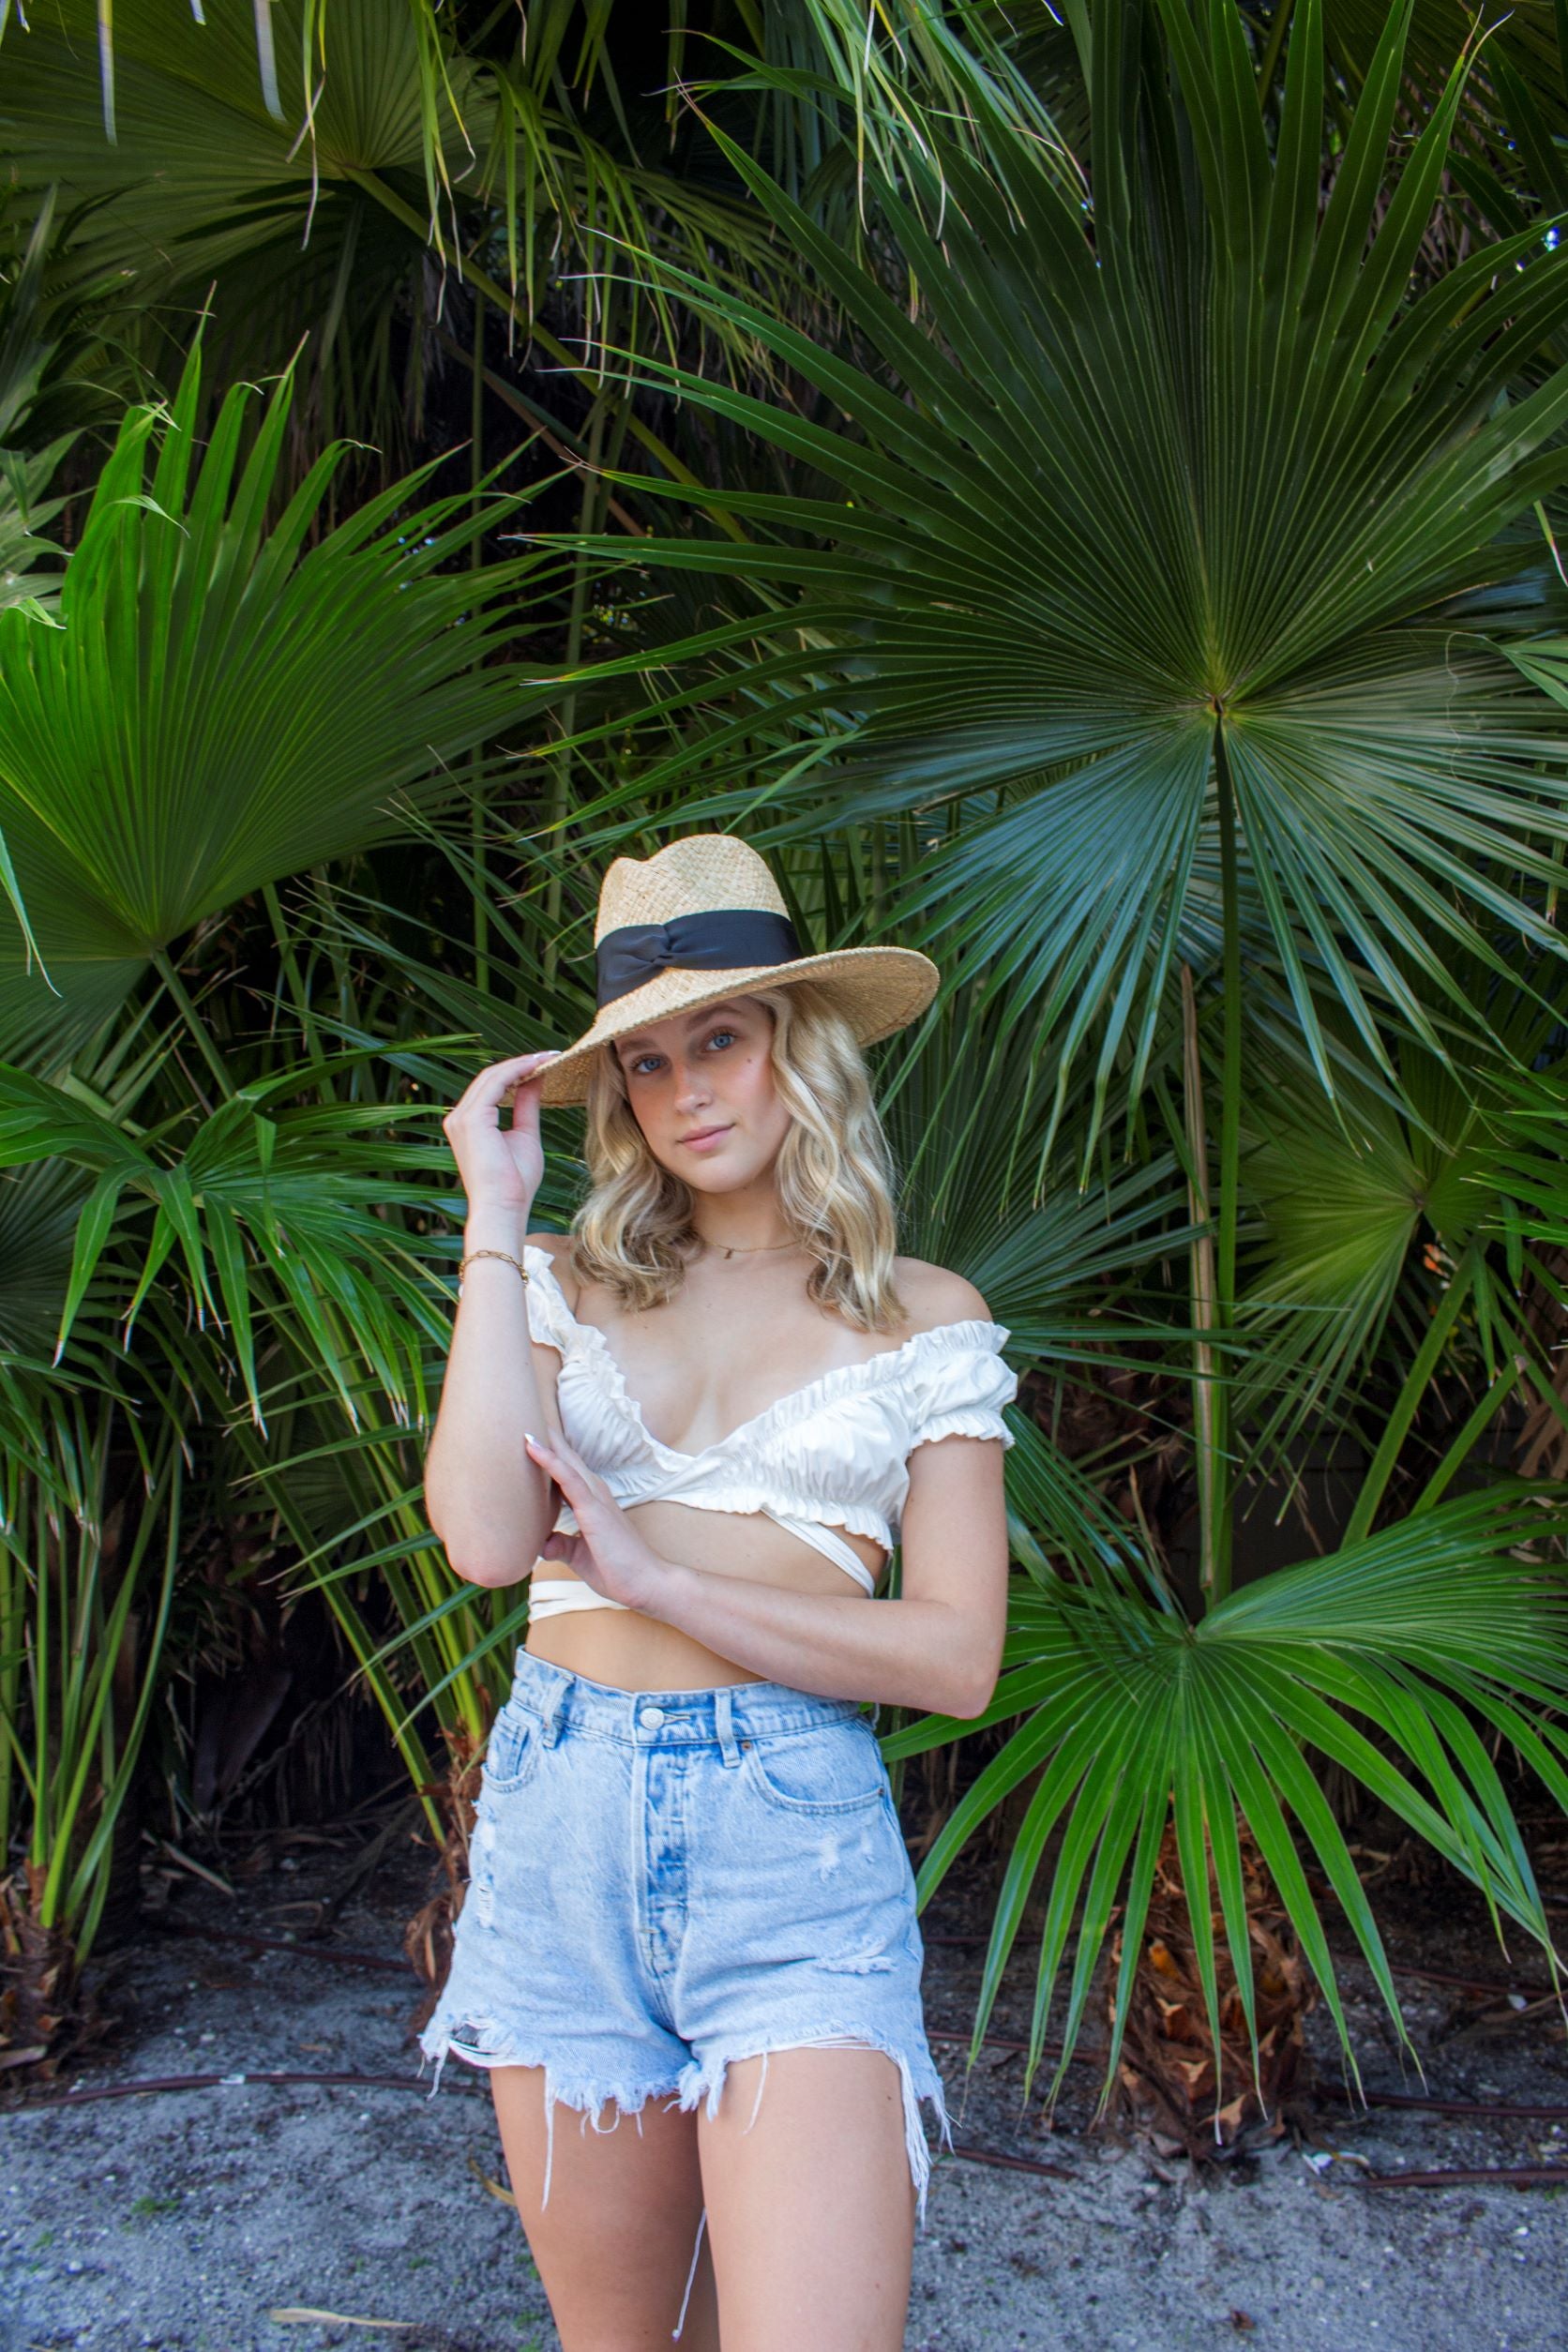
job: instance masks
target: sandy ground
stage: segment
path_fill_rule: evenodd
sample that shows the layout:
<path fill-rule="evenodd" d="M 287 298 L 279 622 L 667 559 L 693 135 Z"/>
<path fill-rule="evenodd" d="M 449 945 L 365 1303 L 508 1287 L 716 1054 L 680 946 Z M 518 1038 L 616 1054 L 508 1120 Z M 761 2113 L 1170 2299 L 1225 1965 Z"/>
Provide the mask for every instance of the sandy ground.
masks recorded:
<path fill-rule="evenodd" d="M 190 1932 L 286 1936 L 345 1865 L 344 1849 L 275 1847 L 234 1901 L 188 1880 L 117 1972 L 124 2028 L 69 2077 L 83 2089 L 146 2077 L 352 2071 L 397 2077 L 411 2088 L 220 2086 L 0 2112 L 0 2349 L 168 2347 L 168 2352 L 555 2352 L 559 2342 L 514 2217 L 485 2184 L 505 2177 L 484 2090 L 454 2065 L 433 2102 L 418 2089 L 407 2029 L 417 1989 L 410 1974 L 335 1964 L 309 1949 L 260 1950 Z M 962 2049 L 939 2043 L 957 2140 L 1056 2166 L 1043 2177 L 939 2155 L 916 2264 L 905 2352 L 1191 2352 L 1237 2340 L 1292 2352 L 1545 2352 L 1568 2345 L 1568 2191 L 1500 2184 L 1379 2189 L 1370 2179 L 1419 2168 L 1568 2164 L 1568 2064 L 1560 2019 L 1409 1978 L 1408 2016 L 1434 2096 L 1557 2105 L 1561 2120 L 1501 2121 L 1386 2111 L 1356 2116 L 1328 2101 L 1265 2155 L 1216 2173 L 1085 2132 L 1093 2076 L 1083 2074 L 1047 2130 L 1039 2092 L 1020 2107 L 1018 2058 L 990 2051 L 966 2081 Z M 967 2028 L 978 1970 L 976 1890 L 954 1883 L 927 1912 L 928 2026 Z M 1460 1895 L 1410 1896 L 1395 1953 L 1496 1983 L 1509 1967 Z M 394 1959 L 401 1923 L 424 1892 L 429 1861 L 409 1846 L 332 1922 L 333 1946 Z M 1356 1998 L 1358 2040 L 1368 2086 L 1414 2091 L 1377 2011 Z M 1027 2030 L 1031 1962 L 1022 1956 L 990 2028 L 1003 2038 Z M 1311 2021 L 1326 2080 L 1337 2075 L 1318 2017 Z"/>

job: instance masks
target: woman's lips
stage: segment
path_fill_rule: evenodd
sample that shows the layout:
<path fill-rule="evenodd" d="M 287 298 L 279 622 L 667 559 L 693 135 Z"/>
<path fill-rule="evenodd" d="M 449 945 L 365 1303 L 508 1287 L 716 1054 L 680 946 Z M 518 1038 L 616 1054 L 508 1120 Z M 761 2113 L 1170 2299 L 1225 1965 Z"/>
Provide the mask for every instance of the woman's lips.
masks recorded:
<path fill-rule="evenodd" d="M 712 1149 L 723 1140 L 730 1131 L 729 1126 L 719 1126 L 698 1131 L 680 1139 L 685 1148 L 700 1152 Z"/>

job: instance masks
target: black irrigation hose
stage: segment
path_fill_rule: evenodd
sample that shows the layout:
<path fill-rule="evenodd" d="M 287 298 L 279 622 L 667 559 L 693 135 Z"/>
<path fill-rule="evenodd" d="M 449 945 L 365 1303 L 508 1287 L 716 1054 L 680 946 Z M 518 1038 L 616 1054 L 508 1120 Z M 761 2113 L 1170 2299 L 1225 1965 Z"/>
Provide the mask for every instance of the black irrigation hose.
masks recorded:
<path fill-rule="evenodd" d="M 1451 2116 L 1521 2121 L 1568 2121 L 1568 2107 L 1466 2102 L 1389 2092 L 1353 2092 L 1334 2085 L 1321 2085 L 1316 2094 L 1349 2104 L 1423 2111 Z M 304 1955 L 340 1965 L 402 1975 L 415 1974 L 408 1962 L 328 1945 L 184 1922 L 162 1922 L 159 1933 Z M 1523 1990 L 1414 1968 L 1401 1971 L 1473 1990 L 1501 1995 Z M 387 2088 L 402 2079 L 390 2077 L 255 2076 L 245 2080 L 372 2082 Z M 988 2034 L 982 2037 L 982 2048 L 1027 2055 L 1028 2042 Z M 927 2040 L 946 2045 L 968 2047 L 972 2035 L 952 2029 L 927 2028 Z M 206 2087 L 230 2077 L 168 2078 L 168 2088 Z M 1071 2063 L 1098 2065 L 1104 2061 L 1105 2052 L 1075 2050 Z M 1060 2058 L 1061 2043 L 1043 2043 L 1042 2057 Z M 985 1938 L 927 1937 L 927 1942 L 979 1942 Z M 113 2095 L 112 2091 L 98 2090 L 91 2095 Z"/>
<path fill-rule="evenodd" d="M 1518 2187 L 1568 2187 L 1568 2166 L 1540 2165 L 1511 2168 L 1456 2168 L 1398 2174 L 1367 2174 L 1367 2186 L 1375 2188 L 1443 2188 L 1463 2185 L 1509 2185 Z"/>
<path fill-rule="evenodd" d="M 1558 1998 L 1554 1988 L 1544 1984 L 1507 1984 L 1393 1960 L 1388 1963 L 1391 1972 L 1495 1998 L 1518 1998 L 1532 2001 Z M 988 1934 L 925 1934 L 925 1945 L 947 1948 L 977 1949 L 990 1942 Z M 1342 1953 L 1335 1955 L 1342 1966 L 1364 1959 L 1360 1953 Z"/>
<path fill-rule="evenodd" d="M 1461 2101 L 1411 2094 L 1374 2091 L 1355 2092 L 1334 2085 L 1320 2086 L 1319 2095 L 1339 2100 L 1349 2105 L 1364 2104 L 1388 2108 L 1427 2111 L 1448 2116 L 1521 2121 L 1551 2121 L 1568 2123 L 1568 2106 Z"/>
<path fill-rule="evenodd" d="M 946 2152 L 959 2159 L 998 2167 L 1024 2171 L 1071 2182 L 1076 2177 L 1063 2167 L 1041 2161 L 1013 2155 L 970 2144 L 955 2144 Z"/>
<path fill-rule="evenodd" d="M 245 2085 L 424 2090 L 420 2077 L 330 2073 L 262 2071 L 146 2078 L 67 2091 L 23 2094 L 11 2108 L 68 2107 L 101 2100 L 141 2095 L 162 2095 Z M 158 1922 L 159 1933 L 263 1951 L 278 1951 L 382 1973 L 415 1974 L 407 1961 L 294 1938 L 168 1921 Z M 1389 2092 L 1358 2093 L 1324 2085 L 1320 2094 L 1350 2104 L 1430 2112 L 1451 2117 L 1510 2121 L 1568 2121 L 1568 2107 L 1456 2101 Z M 1451 2168 L 1364 2176 L 1370 2187 L 1449 2187 L 1462 2185 L 1568 2186 L 1568 2165 L 1547 2164 L 1508 2168 Z M 1061 2179 L 1074 2177 L 1058 2165 L 964 2143 L 949 2149 L 958 2159 Z M 1508 1986 L 1409 1967 L 1396 1971 L 1496 1997 L 1527 1996 L 1535 1988 Z M 983 2035 L 981 2047 L 1027 2055 L 1027 2042 Z M 967 2047 L 972 2034 L 927 2028 L 928 2041 Z M 981 1945 L 985 1937 L 927 1936 L 927 1943 L 952 1946 Z M 1104 2052 L 1074 2051 L 1073 2063 L 1100 2064 Z M 1059 2058 L 1062 2045 L 1047 2043 L 1040 2055 Z"/>
<path fill-rule="evenodd" d="M 134 2082 L 98 2082 L 83 2091 L 32 2091 L 8 2105 L 16 2107 L 83 2107 L 95 2098 L 131 2098 L 170 2091 L 215 2091 L 258 2081 L 279 2087 L 300 2083 L 340 2091 L 427 2091 L 417 2074 L 296 2074 L 267 2070 L 252 2074 L 144 2074 Z M 1365 2184 L 1378 2190 L 1446 2190 L 1450 2187 L 1568 2187 L 1568 2164 L 1517 2164 L 1510 2169 L 1466 2166 L 1426 2173 L 1365 2173 Z M 989 2164 L 1010 2173 L 1039 2173 L 1049 2180 L 1071 2180 L 1076 2176 L 1059 2164 L 1044 2164 L 1039 2157 L 1009 2157 L 1000 2149 L 963 2143 L 946 2150 L 965 2164 Z"/>
<path fill-rule="evenodd" d="M 42 2091 L 23 2095 L 15 2103 L 18 2107 L 67 2109 L 98 2101 L 143 2095 L 171 2094 L 226 2087 L 265 2086 L 272 2087 L 308 2086 L 369 2089 L 425 2090 L 431 2087 L 416 2076 L 258 2070 L 229 2073 L 195 2073 L 162 2077 L 136 2078 L 109 2085 L 92 2085 L 65 2091 Z"/>

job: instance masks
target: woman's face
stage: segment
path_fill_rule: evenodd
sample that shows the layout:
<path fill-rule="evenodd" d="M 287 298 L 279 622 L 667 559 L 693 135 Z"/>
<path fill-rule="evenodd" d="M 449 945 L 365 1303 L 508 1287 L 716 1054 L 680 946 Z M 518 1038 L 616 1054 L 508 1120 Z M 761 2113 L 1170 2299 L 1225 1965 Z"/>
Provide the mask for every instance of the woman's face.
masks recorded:
<path fill-rule="evenodd" d="M 730 1193 L 755 1182 L 771 1168 L 791 1122 L 776 1088 L 771 1059 L 774 1017 L 756 998 L 741 996 L 694 1013 L 677 1015 L 617 1040 L 614 1047 L 634 1116 L 656 1160 L 700 1193 Z"/>

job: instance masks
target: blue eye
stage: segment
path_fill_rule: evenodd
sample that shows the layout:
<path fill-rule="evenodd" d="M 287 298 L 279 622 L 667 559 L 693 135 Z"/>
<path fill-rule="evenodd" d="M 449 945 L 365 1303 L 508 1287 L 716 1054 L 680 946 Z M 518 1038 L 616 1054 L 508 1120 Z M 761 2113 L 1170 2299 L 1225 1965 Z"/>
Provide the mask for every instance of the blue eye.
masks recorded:
<path fill-rule="evenodd" d="M 711 1033 L 708 1042 L 711 1047 L 722 1040 L 732 1042 L 736 1039 L 737 1033 L 731 1029 L 721 1028 Z"/>

